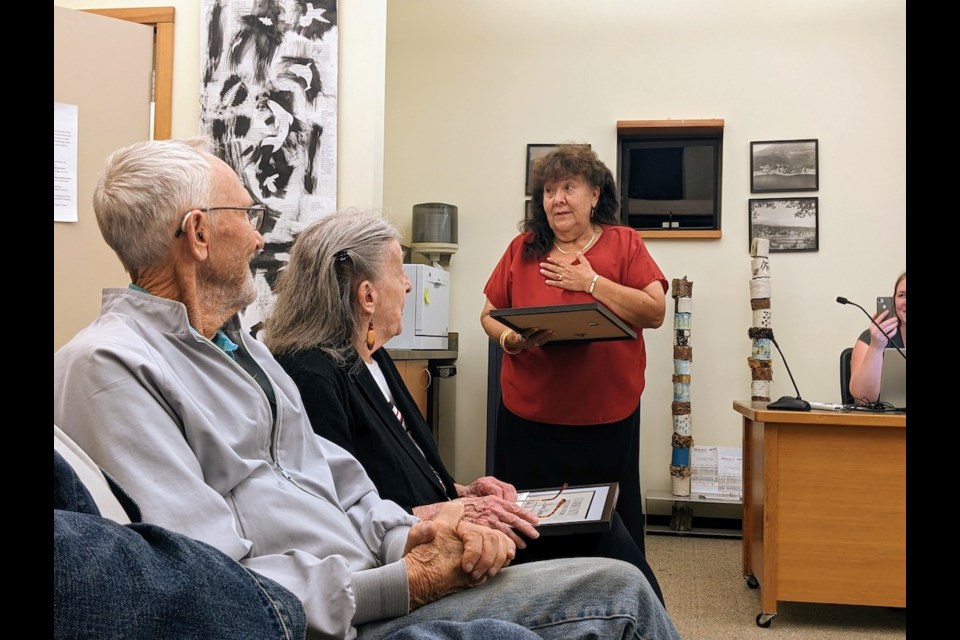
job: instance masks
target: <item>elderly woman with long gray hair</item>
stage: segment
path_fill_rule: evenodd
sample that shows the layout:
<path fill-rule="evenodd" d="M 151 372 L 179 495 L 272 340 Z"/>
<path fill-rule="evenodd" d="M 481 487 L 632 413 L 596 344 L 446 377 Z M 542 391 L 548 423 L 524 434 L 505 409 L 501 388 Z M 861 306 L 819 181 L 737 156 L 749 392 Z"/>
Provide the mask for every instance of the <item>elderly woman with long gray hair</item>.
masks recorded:
<path fill-rule="evenodd" d="M 487 476 L 466 485 L 457 484 L 443 465 L 431 432 L 383 345 L 402 331 L 401 321 L 405 297 L 411 286 L 403 268 L 403 254 L 396 228 L 377 213 L 337 213 L 321 219 L 300 233 L 292 251 L 290 262 L 279 278 L 274 309 L 264 325 L 264 341 L 299 387 L 315 432 L 349 450 L 364 466 L 383 497 L 391 499 L 422 519 L 430 520 L 442 503 L 453 499 L 463 503 L 466 519 L 503 531 L 522 549 L 526 538 L 538 538 L 536 515 L 516 505 L 517 493 L 512 486 Z"/>

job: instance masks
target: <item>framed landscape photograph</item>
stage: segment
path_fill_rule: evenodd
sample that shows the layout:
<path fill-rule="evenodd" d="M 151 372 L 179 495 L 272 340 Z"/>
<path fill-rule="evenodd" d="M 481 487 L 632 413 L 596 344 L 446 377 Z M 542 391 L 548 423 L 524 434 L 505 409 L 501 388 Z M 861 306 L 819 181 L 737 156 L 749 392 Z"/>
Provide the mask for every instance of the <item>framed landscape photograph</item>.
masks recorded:
<path fill-rule="evenodd" d="M 763 198 L 749 199 L 749 230 L 748 249 L 754 238 L 765 238 L 770 241 L 770 252 L 818 251 L 819 247 L 818 197 L 807 197 L 805 198 Z"/>
<path fill-rule="evenodd" d="M 818 156 L 818 139 L 802 140 L 762 141 L 751 142 L 751 193 L 798 191 L 816 191 L 819 187 Z"/>
<path fill-rule="evenodd" d="M 525 193 L 528 197 L 532 195 L 532 170 L 534 162 L 538 159 L 546 155 L 557 147 L 568 143 L 554 143 L 550 144 L 527 144 L 526 172 Z M 589 148 L 589 144 L 583 145 Z"/>

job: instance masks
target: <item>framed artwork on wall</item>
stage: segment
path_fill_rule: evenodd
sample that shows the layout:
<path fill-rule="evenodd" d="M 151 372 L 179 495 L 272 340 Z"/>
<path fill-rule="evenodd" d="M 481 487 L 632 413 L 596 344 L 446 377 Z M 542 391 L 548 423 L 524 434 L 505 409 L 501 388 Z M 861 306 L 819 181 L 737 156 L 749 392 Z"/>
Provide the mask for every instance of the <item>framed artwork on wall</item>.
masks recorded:
<path fill-rule="evenodd" d="M 557 147 L 568 143 L 554 143 L 550 144 L 527 144 L 526 167 L 525 193 L 528 197 L 532 195 L 532 171 L 534 163 L 536 160 L 546 155 Z M 589 143 L 583 146 L 590 148 Z"/>
<path fill-rule="evenodd" d="M 819 251 L 818 197 L 806 197 L 804 198 L 761 198 L 749 199 L 749 230 L 748 249 L 754 238 L 765 238 L 769 240 L 771 252 Z"/>
<path fill-rule="evenodd" d="M 818 152 L 818 139 L 813 139 L 801 140 L 759 141 L 751 142 L 751 193 L 799 191 L 817 191 L 819 187 Z"/>
<path fill-rule="evenodd" d="M 336 0 L 312 3 L 316 10 L 290 0 L 263 3 L 237 0 L 199 0 L 201 23 L 198 34 L 201 54 L 197 69 L 201 70 L 200 132 L 215 140 L 216 155 L 235 170 L 255 203 L 268 207 L 260 231 L 266 245 L 249 263 L 256 283 L 256 299 L 241 311 L 242 326 L 247 330 L 261 322 L 269 312 L 275 299 L 274 285 L 279 274 L 289 260 L 289 251 L 299 232 L 324 212 L 337 210 L 337 181 L 339 32 Z"/>

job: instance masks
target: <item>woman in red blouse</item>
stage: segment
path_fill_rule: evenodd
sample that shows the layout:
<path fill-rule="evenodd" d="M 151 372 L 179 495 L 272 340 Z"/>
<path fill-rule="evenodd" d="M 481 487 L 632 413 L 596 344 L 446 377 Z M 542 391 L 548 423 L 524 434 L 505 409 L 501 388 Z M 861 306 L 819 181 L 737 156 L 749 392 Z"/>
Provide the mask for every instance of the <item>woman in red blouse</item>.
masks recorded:
<path fill-rule="evenodd" d="M 660 327 L 664 320 L 667 281 L 636 231 L 620 223 L 618 190 L 611 172 L 587 145 L 563 145 L 538 161 L 533 168 L 533 216 L 509 245 L 485 286 L 486 301 L 480 320 L 487 335 L 504 349 L 501 371 L 502 399 L 497 418 L 494 475 L 521 488 L 620 482 L 620 494 L 617 510 L 640 550 L 644 550 L 639 471 L 640 398 L 644 388 L 645 352 L 642 329 Z M 489 315 L 493 309 L 599 302 L 632 327 L 637 339 L 551 345 L 549 330 L 516 332 Z"/>

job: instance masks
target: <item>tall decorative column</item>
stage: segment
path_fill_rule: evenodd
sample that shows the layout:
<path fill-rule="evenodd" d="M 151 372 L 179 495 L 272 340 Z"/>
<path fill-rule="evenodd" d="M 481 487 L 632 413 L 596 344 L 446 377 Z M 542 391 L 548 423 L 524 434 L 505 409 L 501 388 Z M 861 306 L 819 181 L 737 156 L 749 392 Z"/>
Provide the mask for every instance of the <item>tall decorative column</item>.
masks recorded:
<path fill-rule="evenodd" d="M 689 496 L 691 491 L 690 449 L 693 445 L 690 393 L 690 365 L 692 361 L 692 348 L 690 344 L 692 305 L 692 284 L 685 276 L 681 279 L 672 279 L 671 294 L 675 301 L 673 363 L 674 361 L 672 415 L 673 421 L 672 452 L 670 469 L 673 495 L 680 496 Z"/>
<path fill-rule="evenodd" d="M 751 265 L 750 298 L 752 313 L 752 325 L 747 332 L 752 341 L 751 355 L 748 359 L 751 376 L 751 400 L 770 402 L 770 384 L 772 380 L 771 355 L 772 318 L 771 303 L 771 277 L 769 259 L 769 240 L 764 238 L 754 238 L 751 243 Z"/>

